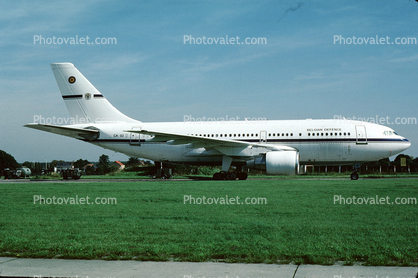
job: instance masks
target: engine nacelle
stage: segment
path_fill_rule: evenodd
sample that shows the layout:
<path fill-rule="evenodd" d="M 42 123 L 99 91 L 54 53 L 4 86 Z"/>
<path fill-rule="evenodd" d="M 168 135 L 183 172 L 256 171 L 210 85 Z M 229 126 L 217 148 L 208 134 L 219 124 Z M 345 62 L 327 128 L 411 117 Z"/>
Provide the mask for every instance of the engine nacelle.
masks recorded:
<path fill-rule="evenodd" d="M 263 155 L 252 160 L 247 161 L 247 167 L 249 168 L 263 170 L 269 175 L 294 175 L 299 174 L 299 151 L 271 151 Z"/>

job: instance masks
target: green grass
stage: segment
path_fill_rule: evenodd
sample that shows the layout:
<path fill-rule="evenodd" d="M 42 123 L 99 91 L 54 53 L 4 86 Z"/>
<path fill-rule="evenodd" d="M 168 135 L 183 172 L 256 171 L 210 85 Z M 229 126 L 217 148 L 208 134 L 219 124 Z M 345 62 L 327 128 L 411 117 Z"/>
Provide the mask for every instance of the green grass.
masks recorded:
<path fill-rule="evenodd" d="M 268 180 L 226 181 L 171 181 L 84 183 L 30 183 L 0 184 L 2 195 L 0 203 L 0 256 L 13 256 L 42 258 L 113 259 L 200 261 L 218 260 L 227 262 L 319 264 L 332 264 L 336 261 L 344 261 L 348 264 L 363 262 L 368 265 L 416 265 L 418 261 L 418 226 L 417 205 L 344 205 L 334 204 L 334 195 L 341 195 L 346 198 L 354 196 L 369 198 L 389 196 L 392 202 L 397 197 L 418 197 L 418 179 L 374 179 L 357 181 L 341 180 Z M 117 198 L 117 205 L 46 205 L 34 204 L 34 194 L 45 197 L 89 197 L 92 203 L 96 197 Z M 214 198 L 239 196 L 241 201 L 248 197 L 267 197 L 267 204 L 249 205 L 202 205 L 184 204 L 184 194 L 196 198 L 205 196 Z"/>

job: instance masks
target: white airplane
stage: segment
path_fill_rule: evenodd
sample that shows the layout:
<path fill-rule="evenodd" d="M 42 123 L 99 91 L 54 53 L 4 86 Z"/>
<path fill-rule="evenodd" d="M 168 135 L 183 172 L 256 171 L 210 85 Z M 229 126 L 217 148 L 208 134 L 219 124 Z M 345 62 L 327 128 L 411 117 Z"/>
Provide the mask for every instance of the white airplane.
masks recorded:
<path fill-rule="evenodd" d="M 152 122 L 146 123 L 132 119 L 119 111 L 70 63 L 55 63 L 51 65 L 59 88 L 72 120 L 74 124 L 61 126 L 35 122 L 24 126 L 74 138 L 108 149 L 125 154 L 131 157 L 144 158 L 162 163 L 201 165 L 221 165 L 223 170 L 212 177 L 217 180 L 224 179 L 233 180 L 247 178 L 247 174 L 242 171 L 245 167 L 264 170 L 269 175 L 292 175 L 299 174 L 300 165 L 356 165 L 355 170 L 351 175 L 351 179 L 358 179 L 357 169 L 361 163 L 383 159 L 402 152 L 411 145 L 409 141 L 386 126 L 366 122 L 335 119 L 323 120 L 236 121 L 210 122 Z M 228 172 L 232 164 L 238 171 Z"/>

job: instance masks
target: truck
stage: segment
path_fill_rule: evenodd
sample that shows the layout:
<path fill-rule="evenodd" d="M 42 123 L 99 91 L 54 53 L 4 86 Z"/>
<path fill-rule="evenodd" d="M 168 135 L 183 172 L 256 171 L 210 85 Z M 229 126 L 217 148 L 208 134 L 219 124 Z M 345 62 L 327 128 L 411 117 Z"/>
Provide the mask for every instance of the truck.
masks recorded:
<path fill-rule="evenodd" d="M 76 180 L 80 179 L 81 176 L 83 171 L 78 168 L 72 168 L 70 169 L 62 169 L 60 173 L 64 180 L 66 180 L 71 179 Z"/>

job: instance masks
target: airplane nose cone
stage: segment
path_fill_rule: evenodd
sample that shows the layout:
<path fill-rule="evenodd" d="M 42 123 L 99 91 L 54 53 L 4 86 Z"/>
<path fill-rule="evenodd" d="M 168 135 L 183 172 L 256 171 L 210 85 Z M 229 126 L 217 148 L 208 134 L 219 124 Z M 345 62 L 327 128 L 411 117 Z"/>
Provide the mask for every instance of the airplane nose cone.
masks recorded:
<path fill-rule="evenodd" d="M 402 141 L 399 141 L 395 144 L 393 144 L 390 150 L 392 156 L 393 155 L 398 154 L 402 152 L 411 146 L 411 143 L 407 139 L 402 137 L 401 140 Z"/>
<path fill-rule="evenodd" d="M 405 138 L 402 139 L 403 142 L 404 150 L 410 147 L 411 145 L 410 141 Z"/>

